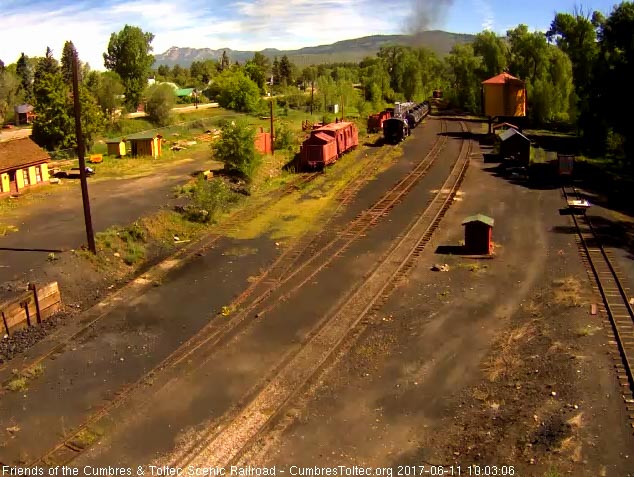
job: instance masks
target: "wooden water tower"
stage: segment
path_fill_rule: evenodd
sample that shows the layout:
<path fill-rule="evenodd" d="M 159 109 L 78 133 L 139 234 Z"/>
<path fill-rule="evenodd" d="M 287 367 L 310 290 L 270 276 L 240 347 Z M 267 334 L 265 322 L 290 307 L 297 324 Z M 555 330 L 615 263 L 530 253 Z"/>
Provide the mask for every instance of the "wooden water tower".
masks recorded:
<path fill-rule="evenodd" d="M 494 118 L 501 119 L 508 119 L 512 124 L 513 118 L 526 117 L 526 87 L 525 82 L 506 73 L 501 74 L 482 82 L 482 102 L 483 112 L 489 119 L 489 134 L 491 133 L 491 129 Z"/>

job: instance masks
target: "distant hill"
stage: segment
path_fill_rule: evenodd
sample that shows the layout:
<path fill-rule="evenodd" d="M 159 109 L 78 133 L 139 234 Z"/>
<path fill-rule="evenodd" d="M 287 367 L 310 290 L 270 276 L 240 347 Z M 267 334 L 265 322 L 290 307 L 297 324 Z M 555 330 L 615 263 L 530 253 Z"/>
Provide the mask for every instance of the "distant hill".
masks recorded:
<path fill-rule="evenodd" d="M 427 47 L 442 56 L 447 54 L 456 43 L 467 43 L 473 41 L 474 35 L 450 33 L 443 31 L 427 31 L 416 35 L 376 35 L 341 41 L 328 45 L 323 45 L 292 50 L 265 49 L 260 52 L 271 58 L 276 56 L 280 57 L 286 54 L 292 62 L 301 67 L 313 64 L 317 64 L 337 62 L 358 62 L 368 56 L 374 56 L 382 46 L 397 45 L 403 45 Z M 225 50 L 233 63 L 237 61 L 243 63 L 254 56 L 255 51 L 240 51 L 227 48 L 219 49 L 201 48 L 173 47 L 161 54 L 155 55 L 155 67 L 162 65 L 175 66 L 173 65 L 190 66 L 193 61 L 202 61 L 208 59 L 220 59 Z"/>

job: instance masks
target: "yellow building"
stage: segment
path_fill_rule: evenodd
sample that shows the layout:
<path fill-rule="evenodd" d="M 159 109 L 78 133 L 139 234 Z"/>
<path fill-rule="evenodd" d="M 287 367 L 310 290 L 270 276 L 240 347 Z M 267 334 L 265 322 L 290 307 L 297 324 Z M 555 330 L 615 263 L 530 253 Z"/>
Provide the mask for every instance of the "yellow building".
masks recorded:
<path fill-rule="evenodd" d="M 483 106 L 484 114 L 490 118 L 499 117 L 522 117 L 526 116 L 526 89 L 525 82 L 506 73 L 501 74 L 482 82 L 483 94 Z"/>
<path fill-rule="evenodd" d="M 146 156 L 159 157 L 162 152 L 162 137 L 160 134 L 150 133 L 140 133 L 126 137 L 126 140 L 129 140 L 131 145 L 130 147 L 132 156 Z"/>
<path fill-rule="evenodd" d="M 124 138 L 118 138 L 114 139 L 106 140 L 107 150 L 107 155 L 117 157 L 122 157 L 126 155 L 126 144 Z"/>
<path fill-rule="evenodd" d="M 49 154 L 38 146 L 28 137 L 24 138 L 0 142 L 0 196 L 6 196 L 12 194 L 17 194 L 28 188 L 49 182 L 48 163 L 51 160 Z"/>

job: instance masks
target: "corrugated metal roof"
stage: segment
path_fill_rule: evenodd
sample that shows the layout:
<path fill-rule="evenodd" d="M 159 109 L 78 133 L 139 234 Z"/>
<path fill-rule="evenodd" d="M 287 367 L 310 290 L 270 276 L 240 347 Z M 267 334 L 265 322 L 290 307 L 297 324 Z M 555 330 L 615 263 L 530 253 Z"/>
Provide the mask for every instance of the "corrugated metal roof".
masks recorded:
<path fill-rule="evenodd" d="M 194 90 L 194 88 L 185 88 L 181 89 L 177 89 L 175 93 L 178 97 L 188 96 L 192 94 Z"/>
<path fill-rule="evenodd" d="M 482 84 L 504 84 L 508 82 L 513 83 L 521 84 L 525 84 L 523 81 L 507 73 L 502 73 L 482 82 Z"/>
<path fill-rule="evenodd" d="M 15 169 L 40 163 L 48 162 L 50 158 L 49 154 L 28 137 L 24 138 L 16 139 L 4 142 L 0 142 L 0 172 L 4 172 Z"/>
<path fill-rule="evenodd" d="M 19 114 L 24 114 L 30 112 L 34 110 L 33 106 L 29 104 L 21 104 L 23 105 L 18 105 L 14 107 L 15 112 Z"/>
<path fill-rule="evenodd" d="M 156 133 L 146 132 L 141 132 L 143 133 L 139 133 L 131 135 L 125 137 L 124 140 L 142 140 L 146 139 L 147 140 L 152 139 L 156 137 L 162 138 L 162 135 Z"/>
<path fill-rule="evenodd" d="M 494 219 L 485 215 L 481 214 L 476 214 L 476 215 L 468 217 L 467 218 L 463 220 L 462 225 L 466 225 L 467 223 L 476 222 L 481 222 L 492 227 L 494 226 Z"/>
<path fill-rule="evenodd" d="M 337 123 L 331 123 L 318 129 L 316 129 L 316 131 L 325 130 L 337 130 L 342 129 L 352 124 L 351 122 L 341 122 Z"/>
<path fill-rule="evenodd" d="M 503 142 L 515 135 L 518 135 L 528 142 L 530 142 L 530 140 L 520 132 L 516 129 L 510 128 L 500 134 L 499 135 L 499 139 Z"/>

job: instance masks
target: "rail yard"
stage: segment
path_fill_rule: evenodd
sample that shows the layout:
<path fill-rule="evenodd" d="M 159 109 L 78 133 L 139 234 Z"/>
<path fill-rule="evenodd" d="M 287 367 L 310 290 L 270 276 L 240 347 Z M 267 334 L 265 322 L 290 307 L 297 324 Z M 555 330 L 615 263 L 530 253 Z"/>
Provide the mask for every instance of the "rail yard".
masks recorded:
<path fill-rule="evenodd" d="M 279 247 L 265 236 L 247 240 L 230 238 L 230 232 L 257 218 L 261 211 L 315 183 L 322 172 L 303 172 L 292 183 L 271 193 L 258 208 L 246 208 L 211 236 L 153 268 L 1 368 L 4 383 L 15 373 L 38 375 L 24 392 L 2 394 L 0 418 L 16 431 L 0 448 L 2 464 L 38 467 L 67 465 L 87 469 L 151 467 L 155 469 L 269 468 L 358 466 L 416 472 L 470 472 L 474 475 L 543 475 L 552 467 L 579 475 L 630 475 L 632 372 L 630 368 L 632 317 L 628 285 L 593 230 L 586 213 L 563 214 L 580 194 L 571 181 L 548 188 L 530 188 L 499 175 L 484 161 L 479 140 L 486 125 L 457 116 L 427 116 L 427 110 L 407 126 L 402 156 L 385 163 L 392 146 L 366 147 L 345 122 L 314 129 L 302 150 L 304 166 L 332 145 L 344 145 L 318 168 L 353 160 L 346 151 L 359 146 L 364 167 L 342 188 L 318 227 Z M 495 218 L 491 256 L 473 255 L 464 250 L 462 220 L 481 213 Z M 237 246 L 252 246 L 267 253 L 228 257 L 224 252 Z M 319 154 L 304 152 L 322 135 Z"/>
<path fill-rule="evenodd" d="M 595 0 L 583 5 L 441 0 L 341 0 L 326 2 L 262 0 L 180 2 L 56 1 L 3 2 L 0 33 L 0 476 L 415 477 L 437 476 L 634 477 L 634 132 L 629 115 L 634 106 L 629 90 L 634 73 L 634 1 Z"/>

